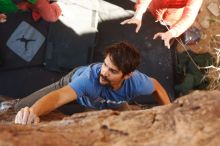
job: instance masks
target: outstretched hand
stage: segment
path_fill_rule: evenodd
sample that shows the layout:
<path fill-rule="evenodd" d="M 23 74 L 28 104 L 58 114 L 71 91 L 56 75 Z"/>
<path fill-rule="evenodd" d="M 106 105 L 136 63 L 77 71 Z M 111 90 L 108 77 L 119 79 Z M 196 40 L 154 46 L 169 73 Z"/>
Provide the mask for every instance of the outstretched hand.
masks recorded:
<path fill-rule="evenodd" d="M 124 20 L 124 21 L 120 23 L 121 25 L 128 24 L 137 24 L 135 25 L 137 26 L 135 31 L 137 34 L 140 29 L 142 24 L 141 20 L 138 19 L 134 17 L 132 17 L 132 18 Z"/>
<path fill-rule="evenodd" d="M 154 35 L 153 39 L 155 39 L 159 37 L 164 41 L 164 45 L 169 48 L 167 49 L 170 49 L 170 41 L 173 37 L 171 32 L 169 31 L 165 32 L 160 32 Z"/>
<path fill-rule="evenodd" d="M 15 124 L 23 124 L 21 125 L 32 124 L 32 123 L 36 124 L 40 122 L 40 118 L 35 114 L 31 108 L 27 107 L 23 108 L 17 113 L 17 114 L 15 118 Z"/>
<path fill-rule="evenodd" d="M 0 14 L 0 23 L 3 23 L 7 21 L 7 16 L 5 14 L 1 13 Z"/>

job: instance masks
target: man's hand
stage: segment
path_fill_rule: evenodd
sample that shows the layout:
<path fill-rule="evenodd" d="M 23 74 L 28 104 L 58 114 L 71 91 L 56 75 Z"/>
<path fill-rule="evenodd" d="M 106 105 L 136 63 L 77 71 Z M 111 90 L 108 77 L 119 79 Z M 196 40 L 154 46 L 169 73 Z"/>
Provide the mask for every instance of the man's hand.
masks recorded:
<path fill-rule="evenodd" d="M 3 23 L 7 21 L 7 16 L 5 14 L 1 13 L 0 14 L 0 23 Z"/>
<path fill-rule="evenodd" d="M 128 24 L 136 24 L 137 25 L 136 29 L 135 33 L 136 32 L 137 34 L 140 29 L 142 24 L 142 20 L 140 20 L 134 17 L 132 17 L 132 18 L 124 20 L 124 21 L 120 23 L 121 25 Z"/>
<path fill-rule="evenodd" d="M 154 35 L 153 39 L 155 39 L 159 37 L 164 41 L 164 45 L 169 48 L 167 49 L 170 49 L 170 41 L 173 37 L 171 32 L 169 31 L 165 32 L 160 32 Z"/>
<path fill-rule="evenodd" d="M 22 108 L 17 114 L 15 118 L 15 124 L 21 124 L 25 125 L 28 124 L 32 124 L 32 123 L 36 124 L 40 122 L 40 118 L 33 112 L 32 108 L 26 107 L 24 108 Z"/>

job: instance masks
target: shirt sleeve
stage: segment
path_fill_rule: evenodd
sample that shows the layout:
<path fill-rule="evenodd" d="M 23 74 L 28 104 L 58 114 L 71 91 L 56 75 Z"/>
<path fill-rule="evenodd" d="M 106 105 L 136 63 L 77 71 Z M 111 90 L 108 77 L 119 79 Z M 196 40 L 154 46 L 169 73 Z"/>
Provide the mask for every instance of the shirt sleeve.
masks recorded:
<path fill-rule="evenodd" d="M 153 82 L 150 77 L 149 77 L 146 75 L 141 73 L 138 77 L 139 78 L 134 79 L 137 81 L 135 81 L 136 83 L 136 87 L 137 91 L 136 89 L 136 95 L 134 96 L 145 95 L 149 95 L 153 93 L 154 91 L 154 86 Z"/>
<path fill-rule="evenodd" d="M 72 89 L 76 92 L 77 96 L 77 98 L 82 96 L 85 95 L 86 91 L 86 86 L 87 88 L 89 84 L 90 84 L 88 79 L 87 78 L 83 76 L 79 76 L 79 77 L 74 78 L 69 84 Z"/>
<path fill-rule="evenodd" d="M 152 78 L 147 77 L 144 85 L 146 85 L 144 87 L 144 91 L 145 95 L 149 95 L 153 93 L 154 91 L 154 85 L 152 80 L 150 79 Z"/>
<path fill-rule="evenodd" d="M 188 0 L 187 4 L 184 9 L 183 12 L 183 14 L 179 21 L 178 21 L 173 25 L 171 27 L 169 31 L 172 33 L 173 37 L 177 37 L 181 35 L 184 32 L 192 25 L 196 18 L 203 1 L 204 0 Z"/>
<path fill-rule="evenodd" d="M 134 16 L 136 19 L 142 20 L 142 17 L 143 15 L 146 11 L 148 7 L 152 0 L 137 0 L 135 7 L 136 10 Z"/>

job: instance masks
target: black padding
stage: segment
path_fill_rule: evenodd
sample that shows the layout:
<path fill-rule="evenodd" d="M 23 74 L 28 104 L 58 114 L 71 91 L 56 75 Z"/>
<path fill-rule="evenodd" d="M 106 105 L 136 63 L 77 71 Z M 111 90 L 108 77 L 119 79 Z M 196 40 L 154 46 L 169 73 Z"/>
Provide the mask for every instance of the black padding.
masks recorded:
<path fill-rule="evenodd" d="M 48 30 L 48 25 L 50 24 L 42 20 L 35 22 L 33 20 L 30 12 L 17 12 L 19 13 L 8 14 L 7 16 L 7 20 L 5 23 L 1 23 L 0 26 L 0 55 L 3 61 L 3 63 L 0 68 L 0 71 L 9 70 L 27 67 L 33 66 L 40 65 L 42 64 L 44 60 L 45 50 L 45 41 L 41 47 L 30 62 L 27 62 L 17 55 L 11 50 L 7 47 L 6 43 L 11 35 L 15 30 L 19 24 L 23 21 L 24 21 L 31 25 L 36 29 L 43 35 L 46 37 Z"/>
<path fill-rule="evenodd" d="M 26 68 L 28 67 L 20 69 L 15 70 L 1 71 L 0 74 L 0 95 L 2 95 L 14 98 L 21 98 L 26 96 L 52 83 L 57 81 L 63 74 L 60 74 L 55 72 L 51 72 L 47 71 L 41 67 L 32 67 Z"/>
<path fill-rule="evenodd" d="M 95 34 L 93 33 L 80 36 L 74 32 L 74 30 L 65 26 L 62 22 L 58 21 L 58 22 L 51 24 L 50 27 L 48 36 L 47 40 L 47 44 L 45 62 L 45 67 L 50 70 L 61 71 L 68 70 L 78 66 L 84 65 L 88 64 L 90 55 L 92 48 L 94 45 Z"/>

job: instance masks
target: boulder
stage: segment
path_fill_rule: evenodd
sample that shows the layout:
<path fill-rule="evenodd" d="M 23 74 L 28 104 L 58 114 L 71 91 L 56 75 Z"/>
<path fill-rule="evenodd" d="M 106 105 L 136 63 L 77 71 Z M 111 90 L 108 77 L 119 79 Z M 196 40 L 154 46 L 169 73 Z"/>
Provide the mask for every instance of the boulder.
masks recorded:
<path fill-rule="evenodd" d="M 76 114 L 66 117 L 61 120 L 55 119 L 51 121 L 46 121 L 42 119 L 42 122 L 36 125 L 19 125 L 13 124 L 13 119 L 4 117 L 5 120 L 0 122 L 0 145 L 5 146 L 22 146 L 26 145 L 37 146 L 115 146 L 215 146 L 219 145 L 220 141 L 220 91 L 195 91 L 189 95 L 179 98 L 171 104 L 164 106 L 158 106 L 150 109 L 130 111 L 125 111 L 121 112 L 109 110 L 95 111 Z M 0 115 L 0 119 L 2 120 L 4 115 L 9 115 L 6 113 Z"/>

